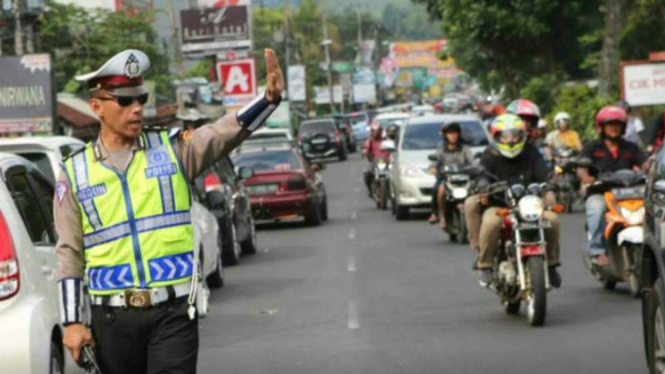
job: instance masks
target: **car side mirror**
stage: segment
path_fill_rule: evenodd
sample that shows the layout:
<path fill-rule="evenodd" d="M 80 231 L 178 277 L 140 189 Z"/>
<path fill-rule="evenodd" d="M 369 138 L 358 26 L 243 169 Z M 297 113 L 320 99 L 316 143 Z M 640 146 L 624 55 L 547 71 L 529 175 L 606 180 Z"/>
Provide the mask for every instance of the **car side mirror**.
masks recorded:
<path fill-rule="evenodd" d="M 219 210 L 223 209 L 224 203 L 225 200 L 224 195 L 221 191 L 216 190 L 212 190 L 206 193 L 207 204 L 209 209 L 212 210 Z"/>
<path fill-rule="evenodd" d="M 248 167 L 240 167 L 240 169 L 238 171 L 239 178 L 242 180 L 245 180 L 250 178 L 254 176 L 254 170 Z"/>
<path fill-rule="evenodd" d="M 381 142 L 380 149 L 386 151 L 390 152 L 394 152 L 396 148 L 395 142 L 393 140 L 389 139 L 388 139 Z"/>

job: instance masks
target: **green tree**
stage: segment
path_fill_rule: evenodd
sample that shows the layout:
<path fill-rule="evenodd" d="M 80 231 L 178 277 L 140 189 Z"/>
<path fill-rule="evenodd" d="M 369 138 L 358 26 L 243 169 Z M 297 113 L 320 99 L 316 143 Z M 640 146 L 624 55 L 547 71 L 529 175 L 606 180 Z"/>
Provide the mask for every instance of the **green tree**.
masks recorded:
<path fill-rule="evenodd" d="M 75 75 L 95 70 L 116 53 L 129 48 L 142 50 L 150 56 L 151 67 L 145 78 L 156 80 L 158 97 L 171 97 L 172 90 L 171 79 L 168 72 L 168 58 L 159 50 L 156 33 L 152 27 L 151 22 L 154 17 L 154 12 L 144 12 L 131 16 L 121 12 L 89 11 L 73 5 L 65 5 L 49 1 L 47 11 L 39 15 L 40 26 L 38 34 L 38 50 L 52 55 L 57 89 L 71 92 L 82 91 L 82 87 L 73 79 Z"/>

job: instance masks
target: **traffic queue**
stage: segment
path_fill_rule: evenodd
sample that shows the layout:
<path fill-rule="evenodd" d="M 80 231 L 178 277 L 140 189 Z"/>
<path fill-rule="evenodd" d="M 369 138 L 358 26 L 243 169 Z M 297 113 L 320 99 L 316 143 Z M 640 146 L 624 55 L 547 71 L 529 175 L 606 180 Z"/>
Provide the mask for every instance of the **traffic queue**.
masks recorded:
<path fill-rule="evenodd" d="M 637 132 L 643 130 L 642 122 L 629 115 L 630 110 L 624 102 L 597 109 L 594 125 L 598 138 L 582 142 L 577 132 L 571 129 L 571 116 L 563 111 L 554 116 L 555 130 L 549 133 L 538 106 L 529 100 L 521 99 L 512 102 L 505 108 L 461 114 L 410 113 L 397 123 L 397 136 L 393 135 L 375 119 L 366 145 L 369 175 L 368 194 L 382 210 L 389 208 L 397 220 L 408 219 L 411 212 L 430 211 L 428 222 L 446 234 L 451 242 L 468 243 L 477 255 L 470 267 L 479 272 L 481 285 L 496 294 L 508 314 L 518 314 L 523 302 L 530 325 L 541 326 L 546 322 L 548 293 L 562 286 L 563 280 L 559 272 L 560 214 L 572 212 L 581 206 L 586 216 L 587 243 L 576 248 L 590 273 L 606 290 L 613 290 L 618 283 L 625 282 L 633 298 L 642 298 L 645 344 L 649 368 L 655 372 L 665 364 L 661 354 L 664 345 L 662 307 L 665 297 L 665 287 L 662 283 L 662 231 L 665 191 L 662 172 L 665 154 L 660 145 L 645 146 L 646 141 L 634 142 Z"/>

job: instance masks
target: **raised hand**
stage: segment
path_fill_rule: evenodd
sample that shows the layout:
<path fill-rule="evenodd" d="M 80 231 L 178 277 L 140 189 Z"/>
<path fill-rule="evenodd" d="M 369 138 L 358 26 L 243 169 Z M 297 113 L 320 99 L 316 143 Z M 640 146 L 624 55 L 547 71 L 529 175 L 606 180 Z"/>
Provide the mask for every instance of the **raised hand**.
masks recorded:
<path fill-rule="evenodd" d="M 279 99 L 285 86 L 283 74 L 282 72 L 274 50 L 270 49 L 264 49 L 264 55 L 266 66 L 267 81 L 266 92 L 266 97 L 268 101 L 275 102 Z"/>

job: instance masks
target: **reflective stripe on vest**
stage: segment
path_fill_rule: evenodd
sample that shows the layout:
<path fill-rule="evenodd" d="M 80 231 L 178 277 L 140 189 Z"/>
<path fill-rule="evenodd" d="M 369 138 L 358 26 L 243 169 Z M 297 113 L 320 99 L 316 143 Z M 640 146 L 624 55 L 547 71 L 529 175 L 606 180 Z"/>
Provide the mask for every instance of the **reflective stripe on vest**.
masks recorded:
<path fill-rule="evenodd" d="M 116 293 L 123 289 L 138 287 L 142 288 L 159 287 L 187 282 L 193 272 L 193 230 L 190 211 L 191 200 L 188 182 L 166 132 L 142 134 L 142 141 L 148 147 L 135 151 L 125 173 L 119 173 L 94 157 L 94 145 L 89 143 L 85 150 L 65 161 L 65 169 L 72 183 L 72 191 L 77 198 L 81 212 L 87 282 L 91 294 L 100 295 Z"/>

